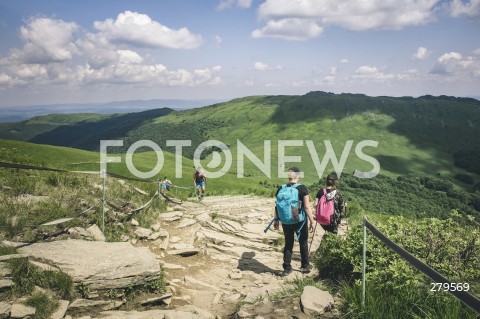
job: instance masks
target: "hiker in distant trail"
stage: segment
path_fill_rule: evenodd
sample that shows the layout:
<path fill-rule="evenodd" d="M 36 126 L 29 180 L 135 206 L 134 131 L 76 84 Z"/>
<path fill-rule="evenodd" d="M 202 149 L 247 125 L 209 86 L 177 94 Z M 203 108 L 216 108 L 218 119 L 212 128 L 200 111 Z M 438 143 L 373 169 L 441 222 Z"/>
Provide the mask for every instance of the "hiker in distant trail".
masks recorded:
<path fill-rule="evenodd" d="M 336 234 L 338 233 L 338 226 L 341 222 L 341 218 L 345 218 L 344 212 L 346 204 L 343 199 L 341 192 L 337 187 L 339 181 L 336 172 L 331 172 L 326 179 L 325 188 L 320 189 L 317 194 L 314 202 L 314 206 L 316 211 L 316 220 L 322 227 L 326 231 Z M 321 210 L 330 207 L 331 211 L 327 213 Z"/>
<path fill-rule="evenodd" d="M 168 190 L 166 191 L 170 190 L 171 185 L 172 185 L 171 181 L 168 180 L 167 176 L 164 176 L 164 178 L 161 182 L 161 189 L 164 190 Z"/>
<path fill-rule="evenodd" d="M 282 276 L 286 276 L 292 272 L 291 260 L 294 243 L 294 236 L 296 235 L 300 245 L 301 261 L 301 270 L 304 274 L 310 272 L 312 268 L 309 261 L 308 242 L 308 230 L 313 231 L 313 225 L 314 221 L 310 206 L 309 192 L 306 186 L 298 183 L 300 176 L 300 170 L 296 167 L 291 167 L 288 171 L 288 183 L 281 186 L 276 193 L 276 205 L 274 215 L 274 229 L 279 229 L 279 222 L 281 222 L 285 238 L 285 244 L 283 254 L 283 269 Z"/>
<path fill-rule="evenodd" d="M 197 168 L 193 176 L 193 180 L 196 194 L 197 194 L 199 200 L 202 200 L 205 192 L 206 179 L 206 174 L 204 170 L 199 167 L 200 168 Z"/>

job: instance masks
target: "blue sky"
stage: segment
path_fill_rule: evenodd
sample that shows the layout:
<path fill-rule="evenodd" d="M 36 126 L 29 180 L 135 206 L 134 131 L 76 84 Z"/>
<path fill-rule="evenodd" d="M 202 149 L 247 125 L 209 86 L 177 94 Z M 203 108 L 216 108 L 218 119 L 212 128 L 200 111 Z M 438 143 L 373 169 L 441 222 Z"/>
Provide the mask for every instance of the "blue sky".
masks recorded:
<path fill-rule="evenodd" d="M 105 102 L 115 100 L 168 98 L 187 99 L 228 99 L 251 95 L 303 94 L 315 90 L 339 93 L 363 93 L 369 95 L 410 96 L 431 95 L 480 96 L 480 0 L 404 0 L 242 0 L 164 1 L 138 0 L 134 1 L 104 0 L 100 1 L 30 0 L 11 1 L 0 0 L 0 106 L 65 103 Z"/>

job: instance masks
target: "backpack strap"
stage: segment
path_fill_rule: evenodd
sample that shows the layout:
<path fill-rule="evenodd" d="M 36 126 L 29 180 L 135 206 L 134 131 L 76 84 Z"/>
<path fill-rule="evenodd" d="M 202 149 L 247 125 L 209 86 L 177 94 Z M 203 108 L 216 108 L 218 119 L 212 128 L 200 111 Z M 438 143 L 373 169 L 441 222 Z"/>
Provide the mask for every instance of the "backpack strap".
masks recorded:
<path fill-rule="evenodd" d="M 297 240 L 298 241 L 299 241 L 301 234 L 301 230 L 305 225 L 307 221 L 307 220 L 306 216 L 305 219 L 302 224 L 298 231 Z M 303 208 L 302 209 L 303 211 Z"/>
<path fill-rule="evenodd" d="M 303 203 L 303 199 L 299 199 L 299 201 L 301 204 L 301 210 L 303 211 L 304 206 Z M 292 187 L 297 188 L 297 187 L 302 185 L 303 184 L 296 183 L 291 186 Z"/>
<path fill-rule="evenodd" d="M 300 231 L 303 227 L 304 226 L 306 221 L 307 221 L 307 218 L 303 203 L 303 199 L 299 199 L 299 200 L 301 207 L 300 209 L 301 213 L 305 214 L 305 218 L 301 227 L 299 228 L 297 237 L 297 241 L 299 241 L 300 235 Z M 290 187 L 292 187 L 296 188 L 303 184 L 296 183 L 295 184 Z"/>

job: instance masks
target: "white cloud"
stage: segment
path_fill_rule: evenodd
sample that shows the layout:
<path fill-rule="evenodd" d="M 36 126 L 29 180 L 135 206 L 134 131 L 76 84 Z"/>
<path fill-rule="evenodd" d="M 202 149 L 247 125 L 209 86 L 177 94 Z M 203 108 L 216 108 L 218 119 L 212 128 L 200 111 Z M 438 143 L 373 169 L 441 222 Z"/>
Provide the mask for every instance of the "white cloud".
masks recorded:
<path fill-rule="evenodd" d="M 451 53 L 446 53 L 444 54 L 438 58 L 438 62 L 442 64 L 448 63 L 450 61 L 455 60 L 459 61 L 462 59 L 462 55 L 460 53 L 456 52 L 449 52 Z"/>
<path fill-rule="evenodd" d="M 328 75 L 324 76 L 320 79 L 315 79 L 313 82 L 313 86 L 322 86 L 326 85 L 328 86 L 332 86 L 336 84 L 337 76 L 337 68 L 335 67 L 331 67 L 328 73 Z"/>
<path fill-rule="evenodd" d="M 136 52 L 129 50 L 117 50 L 118 57 L 119 63 L 128 64 L 139 64 L 139 63 L 143 62 L 143 58 Z"/>
<path fill-rule="evenodd" d="M 320 36 L 323 30 L 313 19 L 287 18 L 285 19 L 268 21 L 266 26 L 260 29 L 254 30 L 251 34 L 252 38 L 270 37 L 288 40 L 306 40 Z"/>
<path fill-rule="evenodd" d="M 255 62 L 254 64 L 254 68 L 255 70 L 264 71 L 269 69 L 269 68 L 268 64 L 261 62 Z"/>
<path fill-rule="evenodd" d="M 480 48 L 476 49 L 473 51 L 473 54 L 478 55 L 480 55 Z"/>
<path fill-rule="evenodd" d="M 272 70 L 279 71 L 283 70 L 283 66 L 282 65 L 278 65 L 274 67 L 269 65 L 266 63 L 260 61 L 256 61 L 253 66 L 254 70 L 263 71 Z"/>
<path fill-rule="evenodd" d="M 161 63 L 153 61 L 148 51 L 140 53 L 137 48 L 159 48 L 188 49 L 198 47 L 202 41 L 202 37 L 191 33 L 185 28 L 174 30 L 152 20 L 149 16 L 134 12 L 127 11 L 119 14 L 115 20 L 108 19 L 94 23 L 96 31 L 82 34 L 80 26 L 72 22 L 46 18 L 33 18 L 20 28 L 19 36 L 27 44 L 21 49 L 12 49 L 9 55 L 0 59 L 0 87 L 12 87 L 22 85 L 38 86 L 48 84 L 64 84 L 72 87 L 95 83 L 110 85 L 134 83 L 138 87 L 219 85 L 223 83 L 219 73 L 223 69 L 219 64 L 210 68 L 201 68 L 190 70 L 180 68 L 171 70 Z"/>
<path fill-rule="evenodd" d="M 461 77 L 465 78 L 470 77 L 477 78 L 475 77 L 480 77 L 480 61 L 478 56 L 471 56 L 463 57 L 462 53 L 456 52 L 450 52 L 442 55 L 438 58 L 431 72 L 433 74 L 446 76 L 451 77 Z"/>
<path fill-rule="evenodd" d="M 214 67 L 210 69 L 208 68 L 204 69 L 196 70 L 193 72 L 194 76 L 193 80 L 193 84 L 196 85 L 206 84 L 211 85 L 217 85 L 223 83 L 223 82 L 220 77 L 216 76 L 216 72 L 217 73 L 221 71 L 221 66 L 214 66 Z"/>
<path fill-rule="evenodd" d="M 303 87 L 307 85 L 307 82 L 303 80 L 299 81 L 292 81 L 287 83 L 287 85 L 293 87 L 297 88 L 299 87 Z"/>
<path fill-rule="evenodd" d="M 335 75 L 327 75 L 327 76 L 323 78 L 323 83 L 327 85 L 335 85 L 335 80 L 336 82 L 337 78 Z"/>
<path fill-rule="evenodd" d="M 267 0 L 260 5 L 258 12 L 259 17 L 267 21 L 266 26 L 252 32 L 252 37 L 274 37 L 289 40 L 303 40 L 319 36 L 326 26 L 338 26 L 350 30 L 389 29 L 401 29 L 408 26 L 422 25 L 434 20 L 434 8 L 440 0 L 391 0 L 387 1 L 381 0 L 346 0 L 342 1 L 332 0 Z"/>
<path fill-rule="evenodd" d="M 191 33 L 188 29 L 184 27 L 177 30 L 171 29 L 153 20 L 148 15 L 130 11 L 126 11 L 119 14 L 115 20 L 111 19 L 107 19 L 104 21 L 97 21 L 93 24 L 99 32 L 97 36 L 103 38 L 112 43 L 119 44 L 124 44 L 137 47 L 158 48 L 183 49 L 191 49 L 199 47 L 202 43 L 202 36 Z"/>
<path fill-rule="evenodd" d="M 351 77 L 354 79 L 367 80 L 369 80 L 377 82 L 382 82 L 393 79 L 396 77 L 394 74 L 386 74 L 381 71 L 375 67 L 367 66 L 360 66 L 354 73 Z"/>
<path fill-rule="evenodd" d="M 60 20 L 41 17 L 29 20 L 26 25 L 21 27 L 19 31 L 20 37 L 25 43 L 24 47 L 21 50 L 17 49 L 11 49 L 9 57 L 1 59 L 0 64 L 29 63 L 46 63 L 61 62 L 71 60 L 77 49 L 75 45 L 72 41 L 73 34 L 79 27 L 74 23 Z"/>
<path fill-rule="evenodd" d="M 412 55 L 412 59 L 418 60 L 422 60 L 426 58 L 430 53 L 430 52 L 427 48 L 423 47 L 419 47 L 416 52 Z"/>
<path fill-rule="evenodd" d="M 477 20 L 480 20 L 480 0 L 468 0 L 464 1 L 460 0 L 453 0 L 449 5 L 450 14 L 455 17 L 464 16 Z"/>
<path fill-rule="evenodd" d="M 341 59 L 340 62 L 341 64 L 345 64 L 349 63 L 349 60 L 344 58 L 345 59 Z"/>
<path fill-rule="evenodd" d="M 143 59 L 136 53 L 132 51 L 123 50 L 118 50 L 117 53 L 116 61 L 99 68 L 94 68 L 88 64 L 84 65 L 78 65 L 72 69 L 65 65 L 55 65 L 25 64 L 11 67 L 8 74 L 4 73 L 0 74 L 0 86 L 13 86 L 28 83 L 32 85 L 40 85 L 50 83 L 60 83 L 67 84 L 71 86 L 93 84 L 130 84 L 134 83 L 139 87 L 172 86 L 185 86 L 218 85 L 224 83 L 219 75 L 221 67 L 217 66 L 210 68 L 198 69 L 191 71 L 183 69 L 170 70 L 162 64 L 150 64 L 144 63 Z"/>
<path fill-rule="evenodd" d="M 147 64 L 133 51 L 118 51 L 117 61 L 101 68 L 93 68 L 89 65 L 82 67 L 78 67 L 76 73 L 77 80 L 82 84 L 101 83 L 109 84 L 136 83 L 141 86 L 145 87 L 162 86 L 188 86 L 211 85 L 218 85 L 223 83 L 218 74 L 221 70 L 221 66 L 215 66 L 211 68 L 199 69 L 189 71 L 184 69 L 170 70 L 163 64 Z"/>
<path fill-rule="evenodd" d="M 4 86 L 10 83 L 12 79 L 12 77 L 4 73 L 1 73 L 0 76 L 0 86 Z"/>
<path fill-rule="evenodd" d="M 235 5 L 238 7 L 246 9 L 251 7 L 252 1 L 253 0 L 221 0 L 217 7 L 217 10 L 223 10 L 231 8 Z"/>
<path fill-rule="evenodd" d="M 47 70 L 45 66 L 44 65 L 36 64 L 24 64 L 20 66 L 16 69 L 15 75 L 20 79 L 35 79 L 46 78 L 48 74 L 47 75 Z"/>
<path fill-rule="evenodd" d="M 220 65 L 191 71 L 183 69 L 170 70 L 163 64 L 149 62 L 137 52 L 132 50 L 110 50 L 103 48 L 91 49 L 86 46 L 81 49 L 81 57 L 88 62 L 84 64 L 62 63 L 38 64 L 11 64 L 5 67 L 6 71 L 0 75 L 0 87 L 12 87 L 29 83 L 33 86 L 48 84 L 65 84 L 71 86 L 81 86 L 89 84 L 104 84 L 109 85 L 134 84 L 138 87 L 171 86 L 185 86 L 218 85 L 224 83 L 218 73 L 223 69 Z"/>

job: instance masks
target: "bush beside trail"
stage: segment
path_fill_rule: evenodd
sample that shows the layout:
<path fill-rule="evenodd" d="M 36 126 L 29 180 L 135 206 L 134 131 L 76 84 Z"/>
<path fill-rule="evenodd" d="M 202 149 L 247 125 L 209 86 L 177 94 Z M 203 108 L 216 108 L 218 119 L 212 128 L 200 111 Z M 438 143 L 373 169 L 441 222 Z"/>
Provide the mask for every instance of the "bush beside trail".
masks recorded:
<path fill-rule="evenodd" d="M 350 318 L 476 318 L 476 314 L 454 297 L 445 292 L 431 291 L 431 280 L 415 269 L 371 234 L 367 234 L 367 281 L 366 308 L 361 307 L 362 227 L 358 226 L 353 228 L 344 240 L 336 236 L 326 236 L 316 254 L 315 264 L 321 277 L 336 280 L 344 277 L 342 293 L 344 300 L 343 312 Z M 455 222 L 453 218 L 443 220 L 428 218 L 413 221 L 402 217 L 394 217 L 382 222 L 372 222 L 379 230 L 392 240 L 415 256 L 423 261 L 454 283 L 468 283 L 470 287 L 469 293 L 480 296 L 480 244 L 478 227 L 466 227 Z"/>

